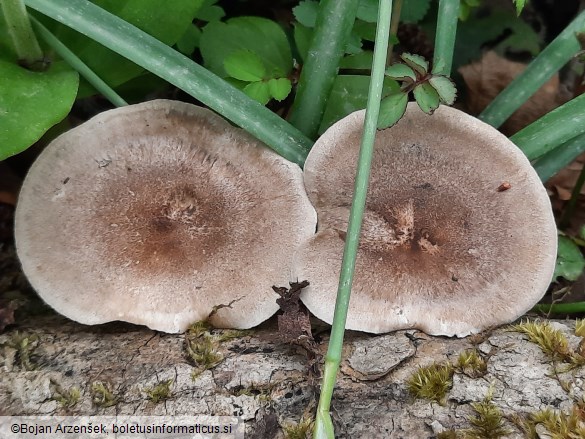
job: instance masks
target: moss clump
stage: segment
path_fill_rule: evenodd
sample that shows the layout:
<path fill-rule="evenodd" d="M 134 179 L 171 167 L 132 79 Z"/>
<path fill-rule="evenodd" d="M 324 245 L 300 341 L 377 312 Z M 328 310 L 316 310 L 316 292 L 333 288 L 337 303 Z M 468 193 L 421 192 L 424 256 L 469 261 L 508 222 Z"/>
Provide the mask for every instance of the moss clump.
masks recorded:
<path fill-rule="evenodd" d="M 570 348 L 569 343 L 565 335 L 557 329 L 553 328 L 548 322 L 523 322 L 512 326 L 512 329 L 523 334 L 527 335 L 530 341 L 538 345 L 545 355 L 555 362 L 559 361 L 570 364 L 574 366 L 579 366 L 585 364 L 585 358 L 574 351 Z"/>
<path fill-rule="evenodd" d="M 284 435 L 286 439 L 308 439 L 312 437 L 312 432 L 314 424 L 313 418 L 303 416 L 297 424 L 290 424 L 283 426 Z"/>
<path fill-rule="evenodd" d="M 527 431 L 535 431 L 535 425 L 540 424 L 545 427 L 552 439 L 578 439 L 585 438 L 585 403 L 582 401 L 574 405 L 568 415 L 558 410 L 545 409 L 532 414 L 527 422 Z"/>
<path fill-rule="evenodd" d="M 477 415 L 469 419 L 472 427 L 464 432 L 464 437 L 470 439 L 497 439 L 505 437 L 513 432 L 505 426 L 501 410 L 492 402 L 492 391 L 490 390 L 483 401 L 470 404 Z"/>
<path fill-rule="evenodd" d="M 40 342 L 37 334 L 22 334 L 15 332 L 9 340 L 4 345 L 16 350 L 15 361 L 21 368 L 27 371 L 31 371 L 37 368 L 36 360 L 34 354 L 34 352 L 37 348 Z"/>
<path fill-rule="evenodd" d="M 56 401 L 64 408 L 71 408 L 75 406 L 79 401 L 81 395 L 80 390 L 76 387 L 72 387 L 69 389 L 63 389 L 59 384 L 52 380 L 51 379 L 51 384 L 53 388 L 53 393 L 51 399 Z"/>
<path fill-rule="evenodd" d="M 454 365 L 456 371 L 464 374 L 472 378 L 478 378 L 484 376 L 487 372 L 487 364 L 485 360 L 479 353 L 476 349 L 471 350 L 467 350 L 461 353 L 458 358 Z"/>
<path fill-rule="evenodd" d="M 585 337 L 585 319 L 577 319 L 575 323 L 575 335 L 579 336 L 580 337 Z"/>
<path fill-rule="evenodd" d="M 118 399 L 109 388 L 109 385 L 100 381 L 96 381 L 91 384 L 91 388 L 92 400 L 93 404 L 99 407 L 104 408 L 110 407 L 115 405 L 118 403 Z"/>
<path fill-rule="evenodd" d="M 165 380 L 152 387 L 146 388 L 144 390 L 149 400 L 156 404 L 169 398 L 171 393 L 170 389 L 173 382 L 170 378 L 169 380 Z"/>
<path fill-rule="evenodd" d="M 423 398 L 443 404 L 447 393 L 452 385 L 452 378 L 454 371 L 452 364 L 433 364 L 429 366 L 419 367 L 416 372 L 412 375 L 408 381 L 408 387 L 411 394 L 416 398 Z"/>

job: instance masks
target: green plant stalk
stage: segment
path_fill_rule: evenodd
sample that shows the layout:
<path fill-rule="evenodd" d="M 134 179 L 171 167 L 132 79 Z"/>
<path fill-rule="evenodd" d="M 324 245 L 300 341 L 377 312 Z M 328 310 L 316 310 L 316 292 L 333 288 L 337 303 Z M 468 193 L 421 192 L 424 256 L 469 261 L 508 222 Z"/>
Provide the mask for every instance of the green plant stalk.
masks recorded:
<path fill-rule="evenodd" d="M 0 5 L 7 24 L 8 31 L 11 37 L 16 53 L 20 60 L 28 66 L 32 66 L 43 59 L 43 53 L 31 26 L 24 2 L 23 0 L 0 0 Z"/>
<path fill-rule="evenodd" d="M 560 220 L 559 224 L 559 228 L 564 228 L 568 226 L 577 204 L 577 202 L 581 192 L 581 190 L 585 182 L 585 165 L 581 170 L 581 171 L 575 184 L 573 188 L 570 200 L 565 208 Z"/>
<path fill-rule="evenodd" d="M 395 0 L 393 4 L 392 15 L 390 26 L 390 34 L 393 38 L 397 38 L 397 34 L 400 20 L 402 6 L 403 0 Z M 393 55 L 394 43 L 390 40 L 387 51 L 386 65 L 388 66 L 392 64 L 393 59 Z"/>
<path fill-rule="evenodd" d="M 562 144 L 579 135 L 585 133 L 585 94 L 577 97 L 555 109 L 515 134 L 510 138 L 526 155 L 531 160 L 537 159 Z"/>
<path fill-rule="evenodd" d="M 533 165 L 542 182 L 546 182 L 550 178 L 562 169 L 568 165 L 580 155 L 585 152 L 585 134 L 577 136 L 560 146 L 547 153 L 538 159 Z"/>
<path fill-rule="evenodd" d="M 25 0 L 28 6 L 80 32 L 178 87 L 241 127 L 265 143 L 283 157 L 302 166 L 313 142 L 277 115 L 190 59 L 118 17 L 85 0 Z"/>
<path fill-rule="evenodd" d="M 341 355 L 346 321 L 356 260 L 362 221 L 366 203 L 367 192 L 382 91 L 389 35 L 392 6 L 392 0 L 380 0 L 371 78 L 363 132 L 356 174 L 354 192 L 350 214 L 342 263 L 331 334 L 325 361 L 321 392 L 315 423 L 314 439 L 334 438 L 333 427 L 329 411 L 337 374 L 341 360 Z"/>
<path fill-rule="evenodd" d="M 83 77 L 99 92 L 114 105 L 118 107 L 129 105 L 124 99 L 123 99 L 79 58 L 44 26 L 32 16 L 29 17 L 36 31 L 50 47 L 74 69 Z"/>
<path fill-rule="evenodd" d="M 578 32 L 585 30 L 585 11 L 583 11 L 531 62 L 529 66 L 508 85 L 488 106 L 479 116 L 481 120 L 495 127 L 500 126 L 543 85 L 581 49 L 580 45 L 575 35 Z"/>
<path fill-rule="evenodd" d="M 585 302 L 574 302 L 572 303 L 546 304 L 538 304 L 533 307 L 532 311 L 536 312 L 540 312 L 548 314 L 572 314 L 585 312 Z"/>
<path fill-rule="evenodd" d="M 433 62 L 433 73 L 443 75 L 449 76 L 451 71 L 454 50 L 456 31 L 459 16 L 460 0 L 440 0 L 439 3 L 435 41 L 435 46 Z"/>
<path fill-rule="evenodd" d="M 320 5 L 311 43 L 308 52 L 299 80 L 297 91 L 289 119 L 290 123 L 310 138 L 316 138 L 331 90 L 339 68 L 339 64 L 345 52 L 346 47 L 357 12 L 358 0 L 322 0 Z"/>

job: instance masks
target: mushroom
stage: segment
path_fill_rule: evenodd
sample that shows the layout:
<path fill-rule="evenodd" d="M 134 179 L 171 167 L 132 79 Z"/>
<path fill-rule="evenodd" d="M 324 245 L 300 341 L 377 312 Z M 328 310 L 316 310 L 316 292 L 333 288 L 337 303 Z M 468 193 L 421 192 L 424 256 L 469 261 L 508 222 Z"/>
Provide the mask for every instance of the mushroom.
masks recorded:
<path fill-rule="evenodd" d="M 22 187 L 16 212 L 15 229 L 17 249 L 25 274 L 41 297 L 58 312 L 81 323 L 92 324 L 121 320 L 168 332 L 180 332 L 196 321 L 209 318 L 212 325 L 228 328 L 248 328 L 259 324 L 278 310 L 277 297 L 270 286 L 289 281 L 292 250 L 315 232 L 316 214 L 304 191 L 301 169 L 268 149 L 261 143 L 208 110 L 180 102 L 158 100 L 105 112 L 54 140 L 43 152 L 31 168 Z"/>
<path fill-rule="evenodd" d="M 458 110 L 442 106 L 431 117 L 424 114 L 415 103 L 410 103 L 405 116 L 397 125 L 377 133 L 367 201 L 346 328 L 376 333 L 415 327 L 433 335 L 463 336 L 514 320 L 526 312 L 542 297 L 552 279 L 556 256 L 557 232 L 548 196 L 536 173 L 523 153 L 509 140 L 492 127 Z M 318 214 L 318 232 L 298 248 L 293 261 L 293 276 L 311 282 L 300 297 L 313 314 L 328 323 L 332 321 L 354 181 L 354 165 L 357 159 L 365 112 L 359 110 L 330 127 L 316 143 L 308 156 L 304 171 L 305 188 Z"/>

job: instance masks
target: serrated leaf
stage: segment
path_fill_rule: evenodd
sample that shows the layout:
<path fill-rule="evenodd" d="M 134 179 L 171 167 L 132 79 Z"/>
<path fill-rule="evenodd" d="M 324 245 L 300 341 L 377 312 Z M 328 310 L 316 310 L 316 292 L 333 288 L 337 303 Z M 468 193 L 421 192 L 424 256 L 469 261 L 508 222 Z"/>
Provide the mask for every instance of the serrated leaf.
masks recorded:
<path fill-rule="evenodd" d="M 565 236 L 558 236 L 558 248 L 556 265 L 554 273 L 554 279 L 561 277 L 571 281 L 577 280 L 585 268 L 585 260 L 578 246 L 569 238 Z"/>
<path fill-rule="evenodd" d="M 415 99 L 421 110 L 430 115 L 439 107 L 440 103 L 440 98 L 437 92 L 427 81 L 418 85 L 414 88 L 413 92 Z"/>
<path fill-rule="evenodd" d="M 347 45 L 345 51 L 345 53 L 350 54 L 357 54 L 363 52 L 361 38 L 357 34 L 352 31 L 348 40 Z"/>
<path fill-rule="evenodd" d="M 264 79 L 266 74 L 266 70 L 260 57 L 256 54 L 246 49 L 242 49 L 231 53 L 224 61 L 224 67 L 226 72 L 229 76 L 242 81 L 255 82 Z"/>
<path fill-rule="evenodd" d="M 288 40 L 282 28 L 274 21 L 259 17 L 236 17 L 225 22 L 213 22 L 206 25 L 203 29 L 200 41 L 200 48 L 205 67 L 223 78 L 227 76 L 224 66 L 224 59 L 236 50 L 246 49 L 255 53 L 261 58 L 266 69 L 267 77 L 286 77 L 292 71 L 292 56 Z"/>
<path fill-rule="evenodd" d="M 378 14 L 378 0 L 360 0 L 358 4 L 358 10 L 357 8 L 356 18 L 364 21 L 370 23 L 376 23 Z"/>
<path fill-rule="evenodd" d="M 263 105 L 265 105 L 270 101 L 271 96 L 268 83 L 263 81 L 259 81 L 257 82 L 253 82 L 249 84 L 243 89 L 244 93 L 253 99 L 259 102 Z"/>
<path fill-rule="evenodd" d="M 369 23 L 362 20 L 356 19 L 352 30 L 364 40 L 373 42 L 375 41 L 376 23 Z"/>
<path fill-rule="evenodd" d="M 428 71 L 429 63 L 422 56 L 408 53 L 404 53 L 400 56 L 403 61 L 415 71 L 422 75 L 426 75 Z"/>
<path fill-rule="evenodd" d="M 526 0 L 514 0 L 514 1 L 516 8 L 517 15 L 521 15 L 520 14 L 525 6 Z"/>
<path fill-rule="evenodd" d="M 452 105 L 457 97 L 457 91 L 454 83 L 449 77 L 440 75 L 433 75 L 429 80 L 430 85 L 436 90 L 440 98 L 441 102 L 447 105 Z"/>
<path fill-rule="evenodd" d="M 393 79 L 402 80 L 408 78 L 412 79 L 414 82 L 416 79 L 416 75 L 412 68 L 407 65 L 398 63 L 399 64 L 394 64 L 385 69 L 385 75 Z"/>
<path fill-rule="evenodd" d="M 290 94 L 292 87 L 291 81 L 287 78 L 273 78 L 268 81 L 269 92 L 272 97 L 278 101 L 282 101 Z"/>
<path fill-rule="evenodd" d="M 188 56 L 192 54 L 199 45 L 199 42 L 201 34 L 201 30 L 195 25 L 191 25 L 185 32 L 181 38 L 177 41 L 176 46 L 179 51 L 184 54 Z"/>
<path fill-rule="evenodd" d="M 404 92 L 400 91 L 390 95 L 383 99 L 380 104 L 380 111 L 377 124 L 377 129 L 384 129 L 392 126 L 398 122 L 402 117 L 406 110 L 408 102 L 408 94 Z"/>
<path fill-rule="evenodd" d="M 400 19 L 401 22 L 410 23 L 417 23 L 423 19 L 427 13 L 430 7 L 430 0 L 409 0 L 403 2 L 401 10 Z"/>
<path fill-rule="evenodd" d="M 317 16 L 319 9 L 319 2 L 311 0 L 306 0 L 300 2 L 297 6 L 292 9 L 293 13 L 297 21 L 304 26 L 311 28 L 315 26 Z"/>
<path fill-rule="evenodd" d="M 78 73 L 70 69 L 66 71 L 58 71 L 53 67 L 42 73 L 29 71 L 10 62 L 0 60 L 0 126 L 0 161 L 24 150 L 37 141 L 47 130 L 67 116 L 76 97 L 79 81 Z"/>

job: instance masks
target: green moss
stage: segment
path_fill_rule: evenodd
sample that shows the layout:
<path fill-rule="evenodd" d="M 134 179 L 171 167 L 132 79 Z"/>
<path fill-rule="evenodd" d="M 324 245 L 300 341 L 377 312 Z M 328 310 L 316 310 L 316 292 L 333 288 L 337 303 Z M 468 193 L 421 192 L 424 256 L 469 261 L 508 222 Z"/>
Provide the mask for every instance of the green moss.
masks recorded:
<path fill-rule="evenodd" d="M 15 361 L 21 368 L 27 371 L 31 371 L 37 369 L 36 359 L 35 361 L 34 353 L 40 342 L 40 340 L 37 334 L 21 334 L 16 331 L 4 345 L 12 348 L 16 350 Z"/>
<path fill-rule="evenodd" d="M 109 385 L 100 381 L 96 381 L 91 384 L 91 388 L 92 400 L 93 404 L 99 407 L 105 408 L 113 406 L 118 403 L 118 399 L 109 388 Z"/>
<path fill-rule="evenodd" d="M 433 364 L 429 366 L 419 367 L 416 372 L 412 375 L 408 381 L 408 387 L 410 392 L 414 397 L 419 398 L 427 399 L 443 404 L 448 391 L 452 385 L 452 378 L 454 370 L 452 364 Z"/>
<path fill-rule="evenodd" d="M 59 384 L 52 380 L 51 381 L 53 391 L 51 399 L 56 401 L 64 408 L 71 408 L 75 406 L 79 401 L 81 395 L 80 390 L 76 387 L 72 387 L 68 389 L 63 389 Z"/>
<path fill-rule="evenodd" d="M 577 319 L 575 323 L 575 335 L 576 335 L 580 337 L 585 337 L 585 319 Z"/>
<path fill-rule="evenodd" d="M 458 358 L 454 366 L 457 372 L 463 373 L 468 376 L 474 378 L 478 378 L 485 375 L 487 372 L 487 364 L 483 357 L 479 353 L 476 349 L 471 350 L 467 350 L 461 353 Z"/>
<path fill-rule="evenodd" d="M 470 418 L 469 421 L 472 427 L 464 432 L 464 437 L 470 439 L 497 439 L 505 437 L 513 432 L 505 426 L 501 410 L 492 402 L 492 393 L 490 390 L 483 401 L 471 404 L 476 414 L 475 416 Z"/>
<path fill-rule="evenodd" d="M 457 439 L 461 437 L 456 431 L 452 430 L 447 430 L 443 432 L 437 434 L 437 439 Z"/>
<path fill-rule="evenodd" d="M 540 424 L 545 427 L 552 439 L 576 439 L 585 438 L 585 405 L 582 401 L 572 407 L 571 411 L 567 414 L 560 411 L 549 409 L 545 409 L 537 412 L 531 415 L 527 425 L 535 425 Z"/>
<path fill-rule="evenodd" d="M 149 400 L 156 404 L 169 398 L 171 393 L 170 389 L 173 382 L 170 378 L 169 380 L 165 380 L 160 382 L 155 386 L 148 388 L 143 389 Z"/>
<path fill-rule="evenodd" d="M 306 439 L 311 438 L 311 435 L 314 424 L 314 420 L 310 417 L 305 417 L 303 416 L 298 423 L 294 424 L 290 424 L 283 426 L 284 435 L 286 439 Z"/>
<path fill-rule="evenodd" d="M 565 335 L 557 329 L 553 328 L 548 322 L 531 322 L 527 321 L 512 326 L 512 329 L 526 335 L 530 341 L 538 345 L 545 355 L 555 362 L 559 361 L 577 366 L 585 364 L 585 358 L 575 352 L 570 348 L 569 343 Z"/>

